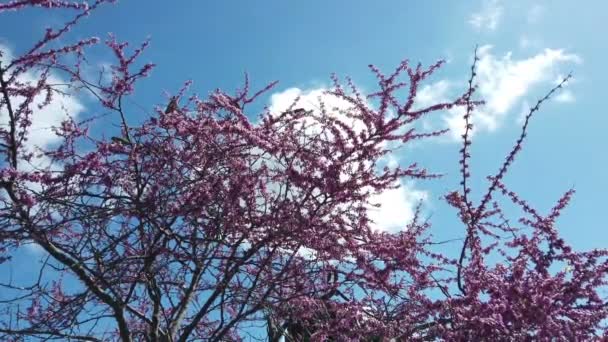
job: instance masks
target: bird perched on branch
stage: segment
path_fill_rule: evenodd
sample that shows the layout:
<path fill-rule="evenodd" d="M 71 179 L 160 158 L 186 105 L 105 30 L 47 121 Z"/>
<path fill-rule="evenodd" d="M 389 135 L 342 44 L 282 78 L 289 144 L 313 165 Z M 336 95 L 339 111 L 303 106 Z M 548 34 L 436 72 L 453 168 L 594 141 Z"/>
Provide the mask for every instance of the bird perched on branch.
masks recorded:
<path fill-rule="evenodd" d="M 166 108 L 164 113 L 167 114 L 177 110 L 178 108 L 178 97 L 176 96 L 172 96 Z"/>
<path fill-rule="evenodd" d="M 120 137 L 115 137 L 117 136 L 111 138 L 111 140 L 115 143 L 117 143 L 123 145 L 128 145 L 130 143 L 126 138 Z"/>
<path fill-rule="evenodd" d="M 297 108 L 293 110 L 290 112 L 297 115 L 301 115 L 307 112 L 308 111 L 303 108 Z"/>
<path fill-rule="evenodd" d="M 172 96 L 164 112 L 166 114 L 170 113 L 179 109 L 178 104 L 178 97 L 176 96 Z M 110 139 L 115 143 L 123 145 L 126 145 L 130 144 L 130 139 L 127 137 L 119 137 L 115 136 Z"/>

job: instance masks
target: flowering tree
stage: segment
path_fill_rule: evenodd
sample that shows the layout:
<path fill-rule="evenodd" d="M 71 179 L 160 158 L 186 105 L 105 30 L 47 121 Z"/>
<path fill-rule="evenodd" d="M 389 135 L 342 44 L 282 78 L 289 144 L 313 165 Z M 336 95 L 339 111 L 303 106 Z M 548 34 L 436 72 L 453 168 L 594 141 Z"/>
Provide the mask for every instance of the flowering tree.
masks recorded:
<path fill-rule="evenodd" d="M 415 103 L 418 86 L 442 64 L 412 67 L 405 61 L 388 75 L 371 66 L 378 79 L 378 91 L 365 96 L 348 79 L 345 84 L 336 77 L 329 95 L 342 99 L 349 107 L 310 112 L 294 106 L 281 113 L 263 112 L 254 122 L 245 114 L 251 103 L 273 86 L 251 93 L 248 83 L 233 95 L 218 90 L 205 99 L 187 95 L 188 84 L 140 124 L 129 125 L 123 104 L 139 80 L 148 74 L 154 65 L 137 63 L 147 43 L 129 53 L 128 46 L 111 37 L 105 43 L 116 59 L 109 78 L 87 79 L 83 71 L 84 49 L 99 42 L 96 37 L 57 47 L 58 39 L 105 0 L 98 0 L 89 5 L 56 0 L 15 0 L 0 4 L 0 12 L 36 6 L 76 12 L 73 19 L 58 29 L 50 29 L 22 55 L 0 64 L 0 113 L 6 123 L 0 129 L 0 151 L 4 156 L 0 171 L 0 262 L 12 263 L 11 255 L 21 244 L 36 243 L 47 255 L 35 283 L 19 284 L 9 281 L 1 283 L 0 336 L 3 340 L 233 341 L 265 330 L 269 340 L 424 340 L 589 339 L 606 335 L 607 299 L 600 294 L 608 273 L 607 251 L 574 252 L 559 236 L 554 223 L 574 192 L 568 191 L 548 214 L 540 213 L 503 184 L 504 175 L 522 147 L 532 115 L 562 84 L 553 89 L 529 111 L 518 140 L 477 204 L 470 199 L 469 159 L 471 115 L 480 102 L 473 100 L 475 68 L 473 64 L 467 91 L 453 101 L 420 108 Z M 380 167 L 393 147 L 446 132 L 419 132 L 414 125 L 423 117 L 453 107 L 463 108 L 465 127 L 461 157 L 462 188 L 444 196 L 460 217 L 465 237 L 457 258 L 435 252 L 429 224 L 417 215 L 402 232 L 391 234 L 373 230 L 368 213 L 372 195 L 394 187 L 401 178 L 424 179 L 437 177 L 414 163 L 406 167 Z M 57 96 L 72 96 L 75 89 L 87 90 L 121 127 L 121 133 L 110 140 L 90 133 L 91 120 L 80 122 L 69 116 L 54 130 L 61 142 L 52 147 L 33 149 L 27 142 L 38 113 Z M 495 196 L 499 194 L 522 209 L 522 218 L 513 227 Z M 54 74 L 70 79 L 65 86 L 49 81 Z M 395 94 L 402 88 L 408 89 L 403 100 Z"/>

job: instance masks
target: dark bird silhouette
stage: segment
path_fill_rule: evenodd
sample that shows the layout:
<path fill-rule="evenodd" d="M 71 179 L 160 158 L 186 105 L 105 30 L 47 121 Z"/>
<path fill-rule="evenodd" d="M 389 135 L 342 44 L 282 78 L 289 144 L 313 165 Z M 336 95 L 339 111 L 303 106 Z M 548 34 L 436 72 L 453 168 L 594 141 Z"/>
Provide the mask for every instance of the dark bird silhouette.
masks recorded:
<path fill-rule="evenodd" d="M 172 96 L 165 110 L 165 114 L 167 114 L 177 110 L 178 108 L 178 97 L 176 96 Z"/>
<path fill-rule="evenodd" d="M 291 111 L 295 114 L 300 115 L 306 113 L 304 112 L 308 112 L 303 108 L 298 108 Z"/>
<path fill-rule="evenodd" d="M 126 139 L 122 137 L 115 137 L 117 136 L 111 138 L 111 140 L 115 143 L 117 143 L 123 145 L 128 145 L 129 143 L 130 142 Z"/>

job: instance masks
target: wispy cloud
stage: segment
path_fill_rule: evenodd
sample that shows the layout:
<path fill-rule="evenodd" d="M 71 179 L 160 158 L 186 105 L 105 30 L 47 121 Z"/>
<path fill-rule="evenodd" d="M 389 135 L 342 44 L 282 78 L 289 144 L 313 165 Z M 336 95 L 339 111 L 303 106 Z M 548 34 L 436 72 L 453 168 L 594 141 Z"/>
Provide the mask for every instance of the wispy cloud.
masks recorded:
<path fill-rule="evenodd" d="M 528 23 L 537 23 L 542 17 L 545 11 L 545 9 L 542 5 L 538 4 L 535 4 L 528 8 L 527 15 L 526 15 Z"/>
<path fill-rule="evenodd" d="M 536 50 L 542 47 L 542 40 L 538 37 L 534 35 L 533 36 L 526 34 L 524 34 L 520 37 L 519 42 L 519 48 L 525 50 Z"/>
<path fill-rule="evenodd" d="M 555 96 L 554 100 L 561 103 L 571 103 L 575 101 L 575 98 L 573 93 L 569 90 L 563 90 L 561 93 L 556 96 Z"/>
<path fill-rule="evenodd" d="M 477 70 L 478 97 L 485 101 L 485 105 L 480 107 L 473 113 L 474 133 L 494 131 L 500 127 L 509 113 L 511 113 L 514 107 L 521 103 L 529 92 L 539 86 L 552 87 L 554 80 L 561 76 L 560 69 L 566 63 L 581 63 L 581 58 L 575 54 L 570 54 L 560 49 L 545 49 L 540 53 L 528 58 L 515 59 L 510 52 L 501 57 L 492 54 L 492 45 L 481 46 L 478 52 L 479 60 Z M 453 81 L 444 80 L 422 87 L 419 96 L 419 104 L 424 105 L 452 98 L 457 90 L 462 91 L 462 82 L 457 84 Z M 456 108 L 448 111 L 443 118 L 444 122 L 451 131 L 451 135 L 454 140 L 459 140 L 464 128 L 464 124 L 462 120 L 463 108 Z M 574 100 L 574 95 L 567 90 L 555 97 L 555 100 L 565 102 Z"/>
<path fill-rule="evenodd" d="M 560 49 L 546 49 L 541 53 L 526 59 L 513 60 L 511 52 L 500 58 L 492 54 L 490 44 L 479 48 L 479 55 L 480 59 L 477 70 L 480 94 L 487 102 L 487 110 L 498 115 L 503 115 L 532 87 L 544 82 L 552 82 L 558 74 L 558 65 L 569 62 L 580 63 L 582 58 L 574 54 L 569 54 Z"/>
<path fill-rule="evenodd" d="M 472 14 L 469 20 L 469 24 L 471 24 L 475 29 L 480 30 L 487 30 L 492 31 L 496 30 L 499 24 L 503 14 L 504 10 L 499 0 L 484 0 L 482 6 L 482 7 L 479 11 Z"/>
<path fill-rule="evenodd" d="M 577 78 L 571 77 L 569 81 L 565 84 L 563 89 L 555 96 L 553 98 L 554 101 L 561 103 L 572 103 L 576 101 L 576 99 L 572 90 L 568 89 L 571 85 L 577 82 Z M 558 74 L 554 81 L 554 85 L 560 84 L 565 77 L 563 74 Z"/>

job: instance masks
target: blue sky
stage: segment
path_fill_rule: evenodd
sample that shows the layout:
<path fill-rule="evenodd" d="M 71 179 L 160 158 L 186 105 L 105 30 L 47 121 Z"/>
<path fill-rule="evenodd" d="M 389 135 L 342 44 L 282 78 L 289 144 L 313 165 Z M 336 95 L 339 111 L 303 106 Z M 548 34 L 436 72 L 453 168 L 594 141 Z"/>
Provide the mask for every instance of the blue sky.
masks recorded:
<path fill-rule="evenodd" d="M 293 93 L 311 96 L 328 84 L 330 73 L 350 75 L 362 89 L 372 89 L 375 83 L 366 66 L 371 63 L 388 72 L 403 59 L 430 64 L 443 57 L 449 61 L 428 83 L 423 95 L 429 101 L 455 96 L 464 90 L 474 45 L 481 45 L 480 88 L 488 104 L 475 119 L 480 127 L 473 139 L 473 187 L 480 191 L 486 185 L 485 176 L 496 171 L 517 135 L 522 110 L 551 88 L 560 76 L 572 71 L 575 79 L 556 100 L 546 104 L 533 120 L 525 147 L 507 178 L 507 185 L 542 210 L 547 211 L 562 193 L 573 186 L 578 192 L 560 220 L 561 232 L 578 249 L 606 247 L 608 240 L 602 216 L 608 209 L 608 180 L 605 175 L 608 161 L 604 136 L 608 121 L 603 104 L 608 82 L 608 70 L 604 63 L 608 50 L 604 40 L 608 32 L 605 20 L 608 3 L 599 0 L 586 2 L 529 0 L 499 1 L 305 1 L 146 1 L 124 0 L 113 6 L 103 6 L 67 37 L 64 41 L 94 35 L 104 38 L 107 32 L 114 32 L 119 39 L 137 43 L 149 36 L 153 42 L 142 59 L 158 64 L 151 77 L 140 83 L 132 101 L 148 109 L 166 102 L 165 92 L 173 93 L 187 80 L 194 80 L 194 91 L 203 95 L 216 88 L 232 90 L 240 86 L 246 70 L 257 88 L 279 79 L 274 96 L 265 98 L 260 105 L 276 106 Z M 405 164 L 416 160 L 431 170 L 447 174 L 443 179 L 404 185 L 403 189 L 378 199 L 388 208 L 377 217 L 389 226 L 398 218 L 408 218 L 408 208 L 420 197 L 426 198 L 426 212 L 432 215 L 435 233 L 442 237 L 461 237 L 465 231 L 455 221 L 455 212 L 442 203 L 440 196 L 458 187 L 458 144 L 448 136 L 403 150 L 395 159 Z M 45 26 L 66 21 L 66 13 L 29 12 L 4 14 L 1 23 L 0 45 L 17 55 L 42 33 Z M 426 123 L 431 127 L 438 128 L 460 123 L 450 113 L 443 113 Z M 91 109 L 90 99 L 81 98 L 70 107 L 83 116 Z M 93 49 L 89 57 L 94 64 L 109 61 L 109 55 L 101 49 Z M 142 115 L 134 111 L 132 121 Z"/>

